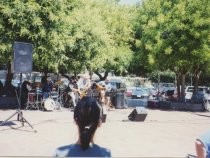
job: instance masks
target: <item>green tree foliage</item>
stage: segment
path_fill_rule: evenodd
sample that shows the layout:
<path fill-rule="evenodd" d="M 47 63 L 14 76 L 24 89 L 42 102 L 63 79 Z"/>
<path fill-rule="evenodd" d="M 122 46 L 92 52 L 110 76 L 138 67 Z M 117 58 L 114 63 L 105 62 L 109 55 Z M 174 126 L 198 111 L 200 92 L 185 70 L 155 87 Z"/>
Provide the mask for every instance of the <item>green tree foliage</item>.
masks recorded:
<path fill-rule="evenodd" d="M 101 0 L 91 0 L 87 2 L 86 0 L 33 0 L 2 0 L 0 6 L 0 35 L 0 56 L 2 63 L 11 62 L 13 53 L 12 46 L 15 41 L 32 43 L 34 47 L 33 56 L 34 68 L 40 71 L 54 71 L 58 72 L 59 70 L 77 73 L 84 69 L 87 69 L 91 71 L 113 69 L 120 73 L 124 72 L 129 63 L 131 57 L 131 53 L 128 42 L 132 37 L 132 32 L 130 20 L 131 15 L 128 8 L 118 5 L 117 1 L 113 0 Z"/>
<path fill-rule="evenodd" d="M 175 1 L 167 0 L 144 0 L 140 6 L 139 6 L 137 22 L 135 26 L 136 34 L 136 46 L 140 53 L 147 55 L 147 61 L 151 64 L 156 68 L 160 70 L 165 70 L 169 69 L 177 73 L 177 78 L 182 79 L 182 86 L 184 89 L 185 79 L 185 75 L 189 72 L 201 71 L 209 61 L 210 49 L 210 38 L 209 40 L 210 32 L 210 1 L 206 0 L 173 0 Z M 182 93 L 184 90 L 182 88 Z"/>
<path fill-rule="evenodd" d="M 114 58 L 108 60 L 105 66 L 105 69 L 112 70 L 114 70 L 116 74 L 122 75 L 123 73 L 127 73 L 128 68 L 130 64 L 132 57 L 132 52 L 130 48 L 130 43 L 133 39 L 132 22 L 135 16 L 135 13 L 133 9 L 125 6 L 115 5 L 114 5 L 110 3 L 109 4 L 103 11 L 103 18 L 106 23 L 107 29 L 108 30 L 111 37 L 114 41 L 112 48 L 113 48 L 113 52 Z"/>
<path fill-rule="evenodd" d="M 60 55 L 60 52 L 65 51 L 65 44 L 64 40 L 63 35 L 66 31 L 66 27 L 65 18 L 75 6 L 76 2 L 68 0 L 46 0 L 38 1 L 6 0 L 1 0 L 0 19 L 0 32 L 1 36 L 0 41 L 0 49 L 1 57 L 4 57 L 3 61 L 7 63 L 7 60 L 12 60 L 12 44 L 16 41 L 28 42 L 34 45 L 34 51 L 33 57 L 35 65 L 40 69 L 55 69 Z"/>
<path fill-rule="evenodd" d="M 86 68 L 89 70 L 93 70 L 98 67 L 102 67 L 108 58 L 108 56 L 113 55 L 108 51 L 111 47 L 112 39 L 110 38 L 105 25 L 100 15 L 100 8 L 96 7 L 94 1 L 90 1 L 87 4 L 85 1 L 81 1 L 80 7 L 74 10 L 72 14 L 67 17 L 68 27 L 68 35 L 66 39 L 66 52 L 64 53 L 66 60 L 63 64 L 70 68 L 73 68 L 74 72 L 76 70 L 82 71 L 81 70 Z"/>
<path fill-rule="evenodd" d="M 132 54 L 131 53 L 128 42 L 132 37 L 132 33 L 131 24 L 129 20 L 131 15 L 128 8 L 123 7 L 118 5 L 115 1 L 107 1 L 91 0 L 87 2 L 82 0 L 79 7 L 73 11 L 71 15 L 68 16 L 68 30 L 69 30 L 66 44 L 67 48 L 64 54 L 66 61 L 62 63 L 64 67 L 74 68 L 73 69 L 74 72 L 79 70 L 80 71 L 85 68 L 92 72 L 107 71 L 114 70 L 120 74 L 124 72 L 129 63 Z"/>

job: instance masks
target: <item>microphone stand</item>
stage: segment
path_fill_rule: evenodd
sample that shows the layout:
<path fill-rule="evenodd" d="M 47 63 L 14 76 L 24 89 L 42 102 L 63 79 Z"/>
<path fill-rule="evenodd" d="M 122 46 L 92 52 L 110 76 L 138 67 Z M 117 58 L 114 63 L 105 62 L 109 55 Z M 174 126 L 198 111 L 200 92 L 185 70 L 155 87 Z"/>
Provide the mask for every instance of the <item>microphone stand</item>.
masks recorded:
<path fill-rule="evenodd" d="M 34 129 L 32 125 L 23 117 L 23 114 L 21 110 L 21 95 L 22 91 L 21 93 L 22 89 L 22 73 L 20 73 L 20 89 L 19 98 L 18 96 L 16 88 L 15 90 L 16 96 L 18 103 L 18 108 L 14 114 L 13 114 L 2 122 L 0 125 L 1 126 L 3 125 L 14 116 L 17 114 L 17 121 L 21 121 L 22 122 L 22 126 L 24 126 L 24 122 L 25 122 L 33 129 Z M 38 131 L 34 130 L 35 133 Z"/>

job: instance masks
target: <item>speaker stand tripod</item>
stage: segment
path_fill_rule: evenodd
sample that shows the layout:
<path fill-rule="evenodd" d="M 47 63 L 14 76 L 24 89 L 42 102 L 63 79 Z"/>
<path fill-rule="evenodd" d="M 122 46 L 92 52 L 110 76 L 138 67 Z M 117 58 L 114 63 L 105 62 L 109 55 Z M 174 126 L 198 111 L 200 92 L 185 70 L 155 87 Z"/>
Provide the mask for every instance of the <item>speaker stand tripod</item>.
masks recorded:
<path fill-rule="evenodd" d="M 24 122 L 25 122 L 33 129 L 34 129 L 32 125 L 25 119 L 21 110 L 20 111 L 21 104 L 20 103 L 20 99 L 19 98 L 21 98 L 21 87 L 20 89 L 20 96 L 18 97 L 17 90 L 15 89 L 16 96 L 18 103 L 18 108 L 14 114 L 13 114 L 1 123 L 0 126 L 4 125 L 4 124 L 10 120 L 13 116 L 17 115 L 17 121 L 19 121 L 23 124 L 21 125 L 24 126 Z M 20 75 L 20 83 L 22 83 L 22 72 Z M 34 130 L 35 133 L 38 131 Z"/>

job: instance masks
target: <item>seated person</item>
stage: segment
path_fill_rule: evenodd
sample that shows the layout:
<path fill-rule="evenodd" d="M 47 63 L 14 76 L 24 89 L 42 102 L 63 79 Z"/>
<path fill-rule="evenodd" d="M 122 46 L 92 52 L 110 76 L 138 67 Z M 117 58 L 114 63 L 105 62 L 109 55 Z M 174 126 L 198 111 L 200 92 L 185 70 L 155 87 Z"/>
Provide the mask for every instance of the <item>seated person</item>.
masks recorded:
<path fill-rule="evenodd" d="M 208 132 L 204 134 L 199 138 L 197 139 L 195 143 L 197 158 L 210 158 L 210 131 L 208 131 Z"/>
<path fill-rule="evenodd" d="M 95 99 L 91 97 L 85 96 L 80 100 L 75 108 L 74 113 L 74 119 L 78 127 L 79 135 L 79 137 L 76 143 L 64 146 L 57 148 L 55 152 L 55 156 L 60 157 L 111 157 L 111 151 L 108 149 L 102 147 L 94 143 L 93 138 L 96 130 L 101 123 L 102 111 L 102 110 L 101 106 L 97 103 Z"/>
<path fill-rule="evenodd" d="M 42 89 L 43 97 L 44 99 L 48 98 L 50 93 L 52 90 L 53 84 L 50 77 L 43 76 L 45 77 L 42 78 Z"/>

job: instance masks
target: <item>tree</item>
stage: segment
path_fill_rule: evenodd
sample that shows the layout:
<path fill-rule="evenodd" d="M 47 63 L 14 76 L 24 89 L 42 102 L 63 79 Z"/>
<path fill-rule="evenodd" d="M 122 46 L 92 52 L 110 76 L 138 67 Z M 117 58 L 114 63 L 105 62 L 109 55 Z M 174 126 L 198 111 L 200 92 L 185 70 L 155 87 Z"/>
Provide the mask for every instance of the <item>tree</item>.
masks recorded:
<path fill-rule="evenodd" d="M 1 35 L 0 44 L 0 51 L 2 63 L 8 62 L 9 64 L 13 61 L 12 50 L 12 46 L 15 41 L 32 43 L 34 47 L 33 54 L 33 59 L 34 69 L 44 72 L 72 72 L 76 74 L 87 68 L 90 72 L 105 70 L 105 71 L 114 70 L 119 74 L 125 73 L 128 66 L 132 55 L 129 46 L 129 42 L 132 37 L 132 32 L 130 20 L 131 18 L 131 11 L 126 7 L 118 5 L 117 1 L 113 0 L 106 1 L 92 0 L 88 1 L 82 0 L 60 0 L 24 1 L 18 0 L 14 1 L 10 0 L 3 0 L 1 3 L 0 31 Z"/>
<path fill-rule="evenodd" d="M 199 69 L 199 73 L 203 69 L 203 65 L 209 61 L 210 47 L 209 49 L 210 43 L 209 45 L 210 26 L 209 19 L 210 9 L 209 0 L 184 0 L 186 1 L 178 0 L 173 1 L 165 0 L 144 0 L 139 7 L 138 13 L 139 13 L 137 18 L 138 22 L 136 26 L 137 39 L 140 43 L 138 47 L 140 50 L 144 50 L 144 53 L 147 54 L 148 59 L 156 68 L 161 70 L 165 70 L 169 69 L 173 71 L 177 74 L 177 79 L 178 87 L 180 83 L 182 86 L 182 96 L 184 93 L 185 77 L 188 72 L 195 72 L 195 70 Z"/>
<path fill-rule="evenodd" d="M 66 52 L 64 53 L 65 63 L 62 63 L 64 67 L 66 66 L 73 69 L 73 71 L 87 69 L 91 72 L 95 72 L 99 75 L 102 70 L 106 72 L 104 77 L 98 76 L 105 80 L 108 71 L 113 70 L 121 74 L 129 63 L 131 54 L 128 43 L 131 37 L 132 30 L 127 26 L 130 26 L 128 17 L 131 15 L 126 13 L 128 13 L 128 9 L 120 6 L 114 1 L 104 1 L 92 0 L 87 3 L 85 1 L 81 1 L 81 6 L 72 13 L 68 18 L 69 24 L 68 28 L 69 31 L 66 44 Z"/>
<path fill-rule="evenodd" d="M 0 49 L 1 57 L 2 61 L 10 63 L 12 60 L 12 46 L 15 41 L 32 43 L 34 46 L 33 57 L 33 61 L 38 69 L 45 70 L 49 70 L 50 69 L 55 71 L 61 55 L 60 52 L 65 51 L 64 39 L 63 37 L 66 30 L 65 16 L 69 14 L 76 5 L 76 1 L 64 0 L 60 0 L 56 1 L 52 0 L 32 1 L 28 1 L 16 0 L 17 1 L 9 0 L 1 0 L 0 21 L 0 32 L 1 36 L 0 41 Z"/>
<path fill-rule="evenodd" d="M 131 50 L 130 47 L 130 43 L 133 39 L 132 20 L 134 20 L 135 14 L 135 13 L 132 7 L 128 7 L 119 5 L 117 1 L 109 1 L 105 6 L 102 2 L 101 7 L 103 9 L 101 13 L 103 20 L 104 22 L 105 20 L 107 30 L 110 37 L 114 41 L 111 43 L 112 47 L 109 51 L 111 52 L 112 56 L 110 56 L 103 67 L 103 70 L 105 70 L 107 75 L 107 72 L 113 71 L 118 75 L 122 75 L 128 73 L 128 68 L 130 64 L 133 55 Z"/>

